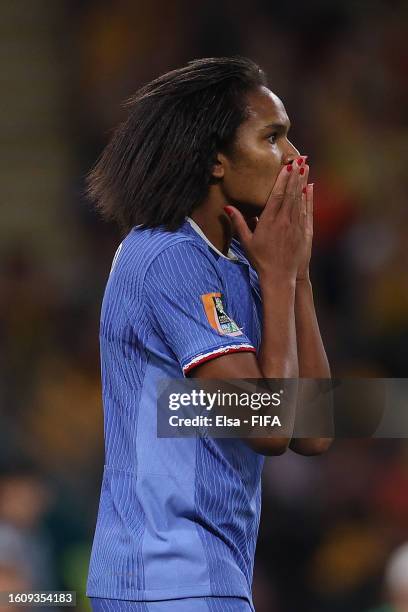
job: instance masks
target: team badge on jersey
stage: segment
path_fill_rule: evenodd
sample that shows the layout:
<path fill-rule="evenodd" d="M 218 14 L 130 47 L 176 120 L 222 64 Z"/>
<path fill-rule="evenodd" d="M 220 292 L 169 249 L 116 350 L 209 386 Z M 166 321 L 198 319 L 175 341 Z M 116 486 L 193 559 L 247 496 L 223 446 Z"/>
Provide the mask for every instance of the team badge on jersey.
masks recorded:
<path fill-rule="evenodd" d="M 201 296 L 208 321 L 213 328 L 221 334 L 231 336 L 235 336 L 242 335 L 242 332 L 234 320 L 229 317 L 225 311 L 222 301 L 221 293 L 209 293 Z"/>

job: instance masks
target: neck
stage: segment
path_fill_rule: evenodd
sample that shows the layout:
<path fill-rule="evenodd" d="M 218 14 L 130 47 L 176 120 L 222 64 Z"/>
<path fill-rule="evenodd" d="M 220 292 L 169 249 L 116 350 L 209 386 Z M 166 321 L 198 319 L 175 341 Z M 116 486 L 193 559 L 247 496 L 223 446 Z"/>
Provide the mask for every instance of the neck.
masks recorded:
<path fill-rule="evenodd" d="M 219 251 L 227 256 L 232 237 L 231 223 L 225 212 L 218 206 L 212 205 L 207 201 L 192 212 L 191 217 L 197 224 L 208 239 Z"/>

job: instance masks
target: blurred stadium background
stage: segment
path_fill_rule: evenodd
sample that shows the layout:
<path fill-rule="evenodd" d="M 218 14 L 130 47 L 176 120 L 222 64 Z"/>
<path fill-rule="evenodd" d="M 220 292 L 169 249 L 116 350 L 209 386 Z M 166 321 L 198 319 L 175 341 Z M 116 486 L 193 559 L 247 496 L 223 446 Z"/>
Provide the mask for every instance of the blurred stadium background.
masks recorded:
<path fill-rule="evenodd" d="M 309 154 L 316 195 L 316 229 L 313 276 L 322 331 L 336 376 L 406 377 L 408 361 L 408 179 L 407 72 L 408 2 L 399 1 L 331 1 L 285 2 L 210 0 L 193 5 L 185 0 L 166 1 L 2 0 L 0 7 L 0 59 L 3 84 L 1 100 L 0 361 L 0 589 L 70 589 L 78 591 L 78 610 L 89 610 L 84 594 L 88 558 L 95 523 L 103 458 L 103 430 L 99 374 L 98 336 L 99 308 L 113 253 L 120 239 L 114 228 L 102 223 L 83 200 L 83 178 L 123 114 L 120 103 L 145 81 L 200 56 L 244 54 L 259 62 L 269 75 L 271 88 L 283 99 L 293 124 L 291 137 L 301 152 Z M 264 505 L 257 557 L 254 589 L 257 612 L 369 612 L 391 602 L 399 588 L 391 567 L 398 566 L 400 581 L 408 583 L 408 563 L 404 555 L 393 561 L 394 551 L 408 539 L 408 445 L 405 440 L 339 440 L 325 457 L 303 458 L 290 453 L 267 461 L 264 477 Z"/>

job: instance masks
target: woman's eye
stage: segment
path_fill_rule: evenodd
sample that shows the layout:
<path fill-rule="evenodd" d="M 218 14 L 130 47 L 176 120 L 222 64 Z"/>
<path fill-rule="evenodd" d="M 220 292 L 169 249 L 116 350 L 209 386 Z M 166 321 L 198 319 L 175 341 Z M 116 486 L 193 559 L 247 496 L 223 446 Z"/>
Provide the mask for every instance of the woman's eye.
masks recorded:
<path fill-rule="evenodd" d="M 277 137 L 278 136 L 276 132 L 272 134 L 268 137 L 268 139 L 273 145 L 276 141 Z"/>

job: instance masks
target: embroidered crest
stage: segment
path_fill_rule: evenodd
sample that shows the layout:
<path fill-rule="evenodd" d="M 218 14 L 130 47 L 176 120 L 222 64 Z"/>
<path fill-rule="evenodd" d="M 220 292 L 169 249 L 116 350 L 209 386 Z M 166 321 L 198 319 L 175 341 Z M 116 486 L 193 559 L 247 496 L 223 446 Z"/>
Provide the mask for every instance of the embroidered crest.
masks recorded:
<path fill-rule="evenodd" d="M 223 306 L 221 293 L 209 293 L 201 296 L 208 321 L 213 328 L 221 334 L 231 336 L 235 336 L 242 335 L 242 332 L 234 320 L 229 317 L 225 311 Z"/>

